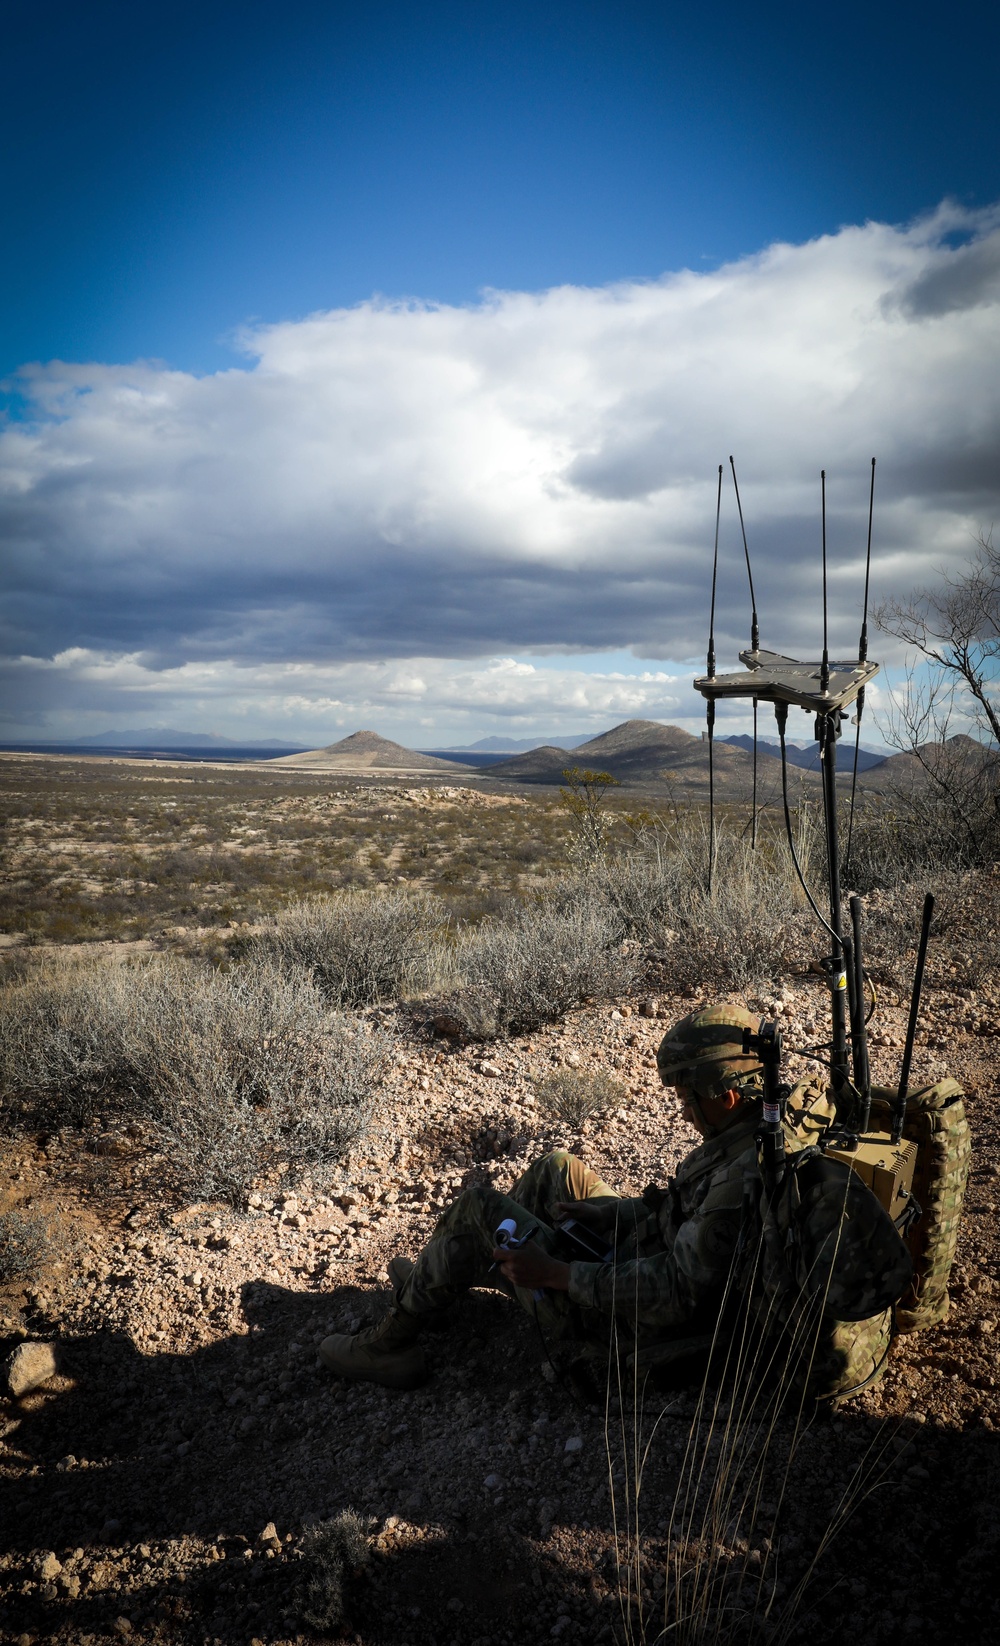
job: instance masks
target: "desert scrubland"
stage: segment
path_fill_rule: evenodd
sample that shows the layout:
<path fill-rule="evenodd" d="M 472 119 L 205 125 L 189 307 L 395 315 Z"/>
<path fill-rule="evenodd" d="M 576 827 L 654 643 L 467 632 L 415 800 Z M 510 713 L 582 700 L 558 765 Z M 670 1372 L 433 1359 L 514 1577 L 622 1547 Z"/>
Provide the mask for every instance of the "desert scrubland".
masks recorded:
<path fill-rule="evenodd" d="M 996 1347 L 1000 1311 L 997 942 L 1000 878 L 992 867 L 916 858 L 904 819 L 881 807 L 859 826 L 857 852 L 879 1008 L 871 1028 L 875 1079 L 891 1084 L 898 1072 L 922 892 L 939 893 L 913 1081 L 953 1075 L 964 1085 L 976 1148 L 947 1322 L 896 1342 L 885 1380 L 832 1415 L 772 1411 L 764 1430 L 742 1431 L 735 1405 L 699 1407 L 698 1390 L 637 1388 L 614 1362 L 595 1404 L 581 1403 L 529 1319 L 499 1294 L 478 1290 L 430 1336 L 431 1382 L 407 1395 L 335 1382 L 316 1362 L 317 1341 L 375 1317 L 387 1304 L 386 1259 L 419 1250 L 441 1208 L 471 1181 L 508 1187 L 537 1152 L 568 1145 L 626 1194 L 665 1179 L 695 1141 L 657 1081 L 654 1051 L 668 1021 L 718 995 L 738 997 L 785 1024 L 794 1078 L 813 1069 L 808 1048 L 823 1039 L 828 997 L 814 962 L 823 951 L 769 810 L 751 852 L 741 807 L 725 808 L 714 897 L 704 891 L 705 816 L 658 793 L 612 791 L 593 828 L 553 790 L 455 778 L 351 781 L 298 770 L 44 758 L 0 760 L 3 795 L 0 1299 L 5 1354 L 20 1350 L 28 1385 L 2 1402 L 2 1635 L 15 1642 L 355 1642 L 365 1646 L 502 1646 L 562 1641 L 696 1642 L 996 1639 L 1000 1402 Z M 801 852 L 815 852 L 817 828 L 808 801 L 795 818 Z"/>

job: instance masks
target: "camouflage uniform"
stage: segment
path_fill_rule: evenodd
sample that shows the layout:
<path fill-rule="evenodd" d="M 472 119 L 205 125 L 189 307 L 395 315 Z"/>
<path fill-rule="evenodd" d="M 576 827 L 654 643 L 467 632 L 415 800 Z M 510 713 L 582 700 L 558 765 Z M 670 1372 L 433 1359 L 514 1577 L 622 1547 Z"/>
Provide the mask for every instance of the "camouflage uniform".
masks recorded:
<path fill-rule="evenodd" d="M 566 1151 L 555 1151 L 534 1163 L 506 1196 L 486 1186 L 467 1189 L 443 1215 L 396 1300 L 407 1313 L 421 1316 L 447 1305 L 471 1285 L 489 1285 L 511 1292 L 552 1336 L 606 1339 L 612 1315 L 641 1341 L 714 1321 L 732 1262 L 740 1225 L 744 1170 L 755 1160 L 754 1139 L 760 1116 L 755 1105 L 753 1113 L 689 1154 L 667 1191 L 649 1189 L 643 1198 L 621 1199 L 584 1164 Z M 615 1249 L 614 1262 L 571 1261 L 568 1292 L 544 1292 L 539 1299 L 525 1289 L 509 1287 L 492 1261 L 496 1230 L 504 1218 L 513 1219 L 519 1237 L 531 1236 L 542 1250 L 558 1256 L 554 1207 L 561 1200 L 603 1201 L 603 1230 Z"/>
<path fill-rule="evenodd" d="M 451 1303 L 471 1286 L 493 1286 L 511 1295 L 536 1318 L 547 1340 L 571 1339 L 594 1351 L 617 1330 L 636 1366 L 664 1365 L 709 1348 L 719 1324 L 729 1281 L 734 1305 L 743 1291 L 755 1315 L 762 1289 L 746 1272 L 746 1253 L 735 1263 L 746 1206 L 757 1212 L 760 1189 L 755 1139 L 760 1123 L 760 1062 L 741 1048 L 742 1031 L 757 1029 L 758 1019 L 739 1006 L 726 1005 L 693 1012 L 665 1036 L 656 1058 L 664 1084 L 682 1087 L 703 1124 L 706 1140 L 687 1157 L 666 1189 L 648 1188 L 640 1198 L 622 1198 L 572 1154 L 557 1150 L 534 1163 L 506 1195 L 486 1185 L 467 1189 L 440 1218 L 430 1240 L 397 1289 L 394 1311 L 385 1326 L 356 1336 L 327 1339 L 319 1352 L 333 1371 L 409 1388 L 425 1373 L 411 1342 L 423 1319 Z M 555 1226 L 557 1202 L 585 1200 L 601 1205 L 600 1229 L 614 1249 L 612 1261 L 570 1260 L 568 1290 L 534 1293 L 508 1283 L 492 1257 L 500 1224 L 511 1219 L 519 1240 L 531 1239 L 548 1255 L 567 1257 Z M 823 1087 L 814 1081 L 795 1088 L 787 1107 L 785 1139 L 789 1155 L 806 1147 L 831 1119 L 831 1103 Z M 869 1373 L 888 1336 L 888 1319 L 880 1317 L 847 1325 L 838 1346 L 849 1344 L 848 1368 L 853 1383 Z M 712 1132 L 700 1103 L 736 1090 L 745 1101 L 727 1126 Z M 775 1297 L 782 1282 L 773 1270 L 763 1291 Z M 795 1315 L 794 1308 L 777 1314 L 783 1329 Z M 766 1331 L 775 1321 L 765 1294 Z"/>
<path fill-rule="evenodd" d="M 740 1229 L 744 1174 L 756 1164 L 755 1135 L 760 1123 L 760 1105 L 754 1101 L 746 1114 L 707 1139 L 684 1160 L 667 1190 L 649 1188 L 641 1198 L 622 1199 L 571 1153 L 557 1150 L 534 1163 L 506 1195 L 483 1185 L 466 1190 L 442 1216 L 396 1299 L 405 1314 L 420 1317 L 449 1304 L 470 1286 L 487 1285 L 513 1294 L 550 1336 L 606 1341 L 612 1316 L 641 1344 L 713 1328 L 730 1271 Z M 743 1026 L 756 1028 L 759 1020 L 741 1008 L 725 1005 L 694 1012 L 664 1038 L 657 1056 L 662 1079 L 708 1095 L 734 1087 L 751 1100 L 759 1093 L 760 1062 L 735 1044 Z M 539 1297 L 507 1283 L 493 1261 L 496 1230 L 504 1219 L 513 1219 L 519 1238 L 531 1237 L 547 1254 L 565 1256 L 554 1229 L 557 1201 L 603 1201 L 602 1231 L 614 1249 L 614 1262 L 571 1261 L 568 1292 L 546 1291 Z M 818 1087 L 802 1087 L 796 1121 L 817 1104 L 827 1116 Z M 790 1150 L 803 1145 L 791 1126 L 785 1143 Z"/>
<path fill-rule="evenodd" d="M 756 1103 L 751 1113 L 696 1148 L 683 1162 L 667 1189 L 650 1188 L 639 1198 L 621 1198 L 575 1156 L 558 1150 L 533 1163 L 507 1196 L 485 1185 L 467 1189 L 441 1217 L 396 1300 L 409 1315 L 422 1316 L 446 1306 L 471 1286 L 492 1286 L 512 1294 L 551 1336 L 606 1342 L 612 1316 L 641 1345 L 712 1330 L 729 1276 L 740 1230 L 744 1175 L 756 1162 L 754 1138 L 761 1119 Z M 547 1253 L 563 1256 L 554 1227 L 556 1202 L 568 1200 L 602 1201 L 603 1231 L 615 1249 L 613 1262 L 571 1261 L 568 1292 L 546 1291 L 539 1297 L 507 1283 L 492 1261 L 496 1230 L 504 1219 L 513 1219 L 520 1239 L 529 1236 Z M 790 1151 L 803 1145 L 791 1132 L 785 1140 Z"/>

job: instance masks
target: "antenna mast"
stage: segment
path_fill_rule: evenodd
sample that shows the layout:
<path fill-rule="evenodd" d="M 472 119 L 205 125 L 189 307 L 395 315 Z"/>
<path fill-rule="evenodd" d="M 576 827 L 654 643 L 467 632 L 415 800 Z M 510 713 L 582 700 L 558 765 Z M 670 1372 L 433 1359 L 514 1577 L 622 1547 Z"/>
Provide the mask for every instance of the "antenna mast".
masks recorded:
<path fill-rule="evenodd" d="M 860 663 L 866 663 L 868 652 L 868 617 L 874 494 L 876 460 L 873 456 L 871 460 L 871 473 L 863 614 L 858 653 Z M 854 722 L 856 728 L 854 750 L 847 846 L 845 856 L 845 876 L 850 865 L 859 756 L 861 724 L 865 699 L 865 689 L 863 685 L 858 692 Z"/>
<path fill-rule="evenodd" d="M 714 807 L 714 747 L 715 701 L 709 694 L 706 699 L 706 714 L 709 768 L 710 836 L 709 844 L 708 889 L 710 897 L 713 891 L 716 850 Z M 718 469 L 717 507 L 715 531 L 709 631 L 707 655 L 707 678 L 712 679 L 716 673 L 716 659 L 714 629 L 716 598 L 723 466 L 720 462 Z"/>
<path fill-rule="evenodd" d="M 836 751 L 847 706 L 863 697 L 865 685 L 878 673 L 878 665 L 867 661 L 867 577 L 866 582 L 865 625 L 857 663 L 830 661 L 829 643 L 828 580 L 826 525 L 826 473 L 821 472 L 823 637 L 821 661 L 805 662 L 760 648 L 758 616 L 744 520 L 734 461 L 730 458 L 744 547 L 752 610 L 751 648 L 739 654 L 747 672 L 722 675 L 716 674 L 714 640 L 715 567 L 708 673 L 694 684 L 708 700 L 710 730 L 714 725 L 713 704 L 718 697 L 752 698 L 754 705 L 768 701 L 774 706 L 782 749 L 782 770 L 787 830 L 794 863 L 814 912 L 830 939 L 831 951 L 824 963 L 831 992 L 831 1074 L 839 1126 L 855 1136 L 867 1104 L 867 1049 L 864 1038 L 860 906 L 852 915 L 852 934 L 845 934 L 843 926 L 836 783 Z M 826 842 L 830 919 L 824 918 L 804 879 L 796 856 L 787 801 L 784 730 L 790 705 L 815 716 L 815 737 L 820 749 Z M 860 1091 L 851 1080 L 851 1064 L 860 1079 Z M 851 1060 L 848 1053 L 848 1020 L 851 1026 Z M 716 546 L 717 555 L 719 503 L 717 499 Z"/>

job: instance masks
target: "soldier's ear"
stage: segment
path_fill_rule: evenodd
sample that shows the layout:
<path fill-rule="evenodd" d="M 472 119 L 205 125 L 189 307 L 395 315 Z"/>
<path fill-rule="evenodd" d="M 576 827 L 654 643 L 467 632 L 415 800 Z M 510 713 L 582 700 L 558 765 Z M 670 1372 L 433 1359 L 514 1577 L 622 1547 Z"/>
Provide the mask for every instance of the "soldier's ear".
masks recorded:
<path fill-rule="evenodd" d="M 717 1100 L 724 1109 L 730 1112 L 736 1108 L 742 1101 L 742 1094 L 738 1091 L 734 1089 L 729 1089 L 724 1091 L 719 1095 Z"/>

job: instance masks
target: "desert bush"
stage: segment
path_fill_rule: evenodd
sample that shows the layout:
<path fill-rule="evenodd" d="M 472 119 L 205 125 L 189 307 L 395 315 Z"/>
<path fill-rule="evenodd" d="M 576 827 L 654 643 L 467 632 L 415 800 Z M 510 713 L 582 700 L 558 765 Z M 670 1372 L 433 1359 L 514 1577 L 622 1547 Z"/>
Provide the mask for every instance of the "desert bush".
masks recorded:
<path fill-rule="evenodd" d="M 854 820 L 848 831 L 842 821 L 841 840 L 849 840 L 842 869 L 845 884 L 862 895 L 911 882 L 920 874 L 967 870 L 987 865 L 1000 858 L 1000 814 L 991 794 L 976 813 L 971 827 L 968 815 L 961 820 L 949 796 L 926 783 L 900 784 L 883 795 L 866 795 L 856 806 Z"/>
<path fill-rule="evenodd" d="M 982 870 L 959 872 L 939 868 L 925 877 L 876 890 L 866 899 L 865 956 L 867 967 L 877 980 L 907 991 L 912 983 L 924 896 L 931 889 L 936 899 L 927 957 L 928 974 L 937 984 L 957 983 L 977 988 L 995 979 L 997 947 L 1000 942 L 1000 867 Z"/>
<path fill-rule="evenodd" d="M 351 1509 L 345 1509 L 333 1519 L 319 1522 L 304 1533 L 300 1545 L 302 1559 L 301 1572 L 297 1585 L 297 1611 L 302 1621 L 323 1634 L 336 1629 L 344 1620 L 347 1596 L 345 1591 L 363 1574 L 371 1559 L 370 1535 L 372 1522 Z"/>
<path fill-rule="evenodd" d="M 535 1084 L 536 1098 L 541 1109 L 572 1127 L 578 1128 L 594 1115 L 625 1100 L 626 1090 L 622 1083 L 600 1070 L 583 1071 L 570 1068 L 561 1068 L 550 1072 Z"/>
<path fill-rule="evenodd" d="M 490 1039 L 501 1035 L 527 1032 L 559 1017 L 585 1000 L 606 1000 L 624 994 L 636 979 L 637 958 L 624 947 L 621 921 L 590 892 L 586 879 L 543 901 L 511 905 L 504 916 L 487 920 L 473 930 L 462 933 L 454 949 L 454 965 L 461 981 L 448 1006 L 471 1039 Z"/>
<path fill-rule="evenodd" d="M 162 956 L 135 966 L 98 959 L 74 963 L 61 957 L 0 992 L 0 1091 L 12 1121 L 79 1125 L 135 1117 L 154 1126 L 180 1185 L 191 1192 L 239 1198 L 254 1180 L 285 1160 L 294 1173 L 338 1158 L 367 1126 L 386 1048 L 381 1034 L 328 1009 L 312 981 L 260 962 L 223 974 Z"/>
<path fill-rule="evenodd" d="M 14 1280 L 31 1279 L 37 1275 L 53 1248 L 46 1219 L 39 1214 L 27 1213 L 15 1209 L 0 1214 L 0 1285 Z"/>
<path fill-rule="evenodd" d="M 701 864 L 691 862 L 689 853 L 681 849 L 670 835 L 660 831 L 649 831 L 632 850 L 607 857 L 595 868 L 593 877 L 597 893 L 608 902 L 628 933 L 648 947 L 658 948 L 669 942 L 702 868 Z M 707 864 L 707 840 L 703 859 Z"/>
<path fill-rule="evenodd" d="M 685 907 L 671 958 L 673 975 L 693 984 L 710 977 L 726 981 L 741 990 L 752 989 L 783 971 L 806 933 L 815 933 L 814 916 L 805 914 L 805 900 L 786 850 L 777 842 L 753 849 L 748 838 L 731 832 L 720 839 L 712 890 L 699 886 Z M 825 902 L 817 884 L 817 901 L 822 909 Z"/>
<path fill-rule="evenodd" d="M 593 894 L 603 899 L 630 934 L 667 963 L 673 979 L 681 983 L 725 982 L 739 989 L 753 988 L 782 969 L 810 926 L 803 914 L 806 904 L 785 840 L 774 828 L 761 829 L 755 846 L 747 832 L 723 818 L 716 827 L 713 871 L 709 887 L 710 836 L 707 819 L 702 812 L 681 813 L 667 825 L 644 830 L 630 850 L 607 858 L 592 871 Z M 796 852 L 808 880 L 812 871 L 817 836 L 810 811 L 800 807 L 796 822 Z"/>
<path fill-rule="evenodd" d="M 254 942 L 258 954 L 285 969 L 304 970 L 313 978 L 326 999 L 340 1006 L 363 1006 L 398 997 L 406 987 L 418 987 L 443 916 L 427 894 L 378 889 L 342 893 L 334 898 L 309 898 L 288 906 Z"/>

